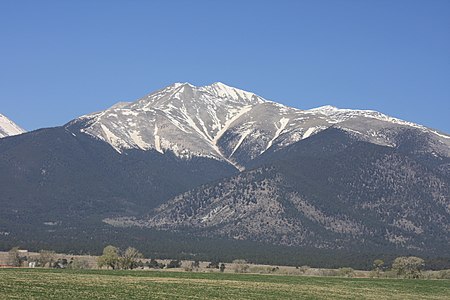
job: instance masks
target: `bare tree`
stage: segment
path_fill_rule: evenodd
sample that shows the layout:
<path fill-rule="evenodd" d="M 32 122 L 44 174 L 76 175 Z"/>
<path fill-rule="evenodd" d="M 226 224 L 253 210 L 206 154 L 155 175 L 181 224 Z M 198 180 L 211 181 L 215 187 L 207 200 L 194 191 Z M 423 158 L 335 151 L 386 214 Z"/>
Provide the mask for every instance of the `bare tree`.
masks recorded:
<path fill-rule="evenodd" d="M 376 277 L 380 277 L 382 271 L 384 266 L 384 261 L 380 259 L 375 259 L 373 263 L 373 267 L 372 274 L 376 276 Z"/>
<path fill-rule="evenodd" d="M 25 259 L 25 258 L 20 255 L 19 248 L 17 247 L 13 247 L 8 253 L 8 260 L 10 265 L 16 267 L 20 267 Z"/>
<path fill-rule="evenodd" d="M 44 267 L 48 264 L 49 267 L 52 267 L 52 265 L 55 261 L 56 259 L 56 255 L 54 251 L 44 250 L 40 250 L 38 260 L 41 266 Z"/>
<path fill-rule="evenodd" d="M 237 259 L 233 261 L 234 267 L 235 274 L 236 273 L 246 273 L 248 271 L 249 267 L 249 266 L 246 261 L 246 260 L 241 259 Z"/>
<path fill-rule="evenodd" d="M 400 276 L 408 278 L 419 278 L 421 274 L 421 271 L 424 266 L 424 260 L 418 257 L 411 256 L 409 257 L 397 257 L 394 261 L 392 265 L 392 270 L 396 271 L 397 275 Z"/>
<path fill-rule="evenodd" d="M 144 257 L 143 256 L 137 249 L 136 249 L 132 247 L 128 247 L 119 259 L 119 262 L 122 269 L 133 269 L 137 267 L 138 265 L 138 260 Z"/>

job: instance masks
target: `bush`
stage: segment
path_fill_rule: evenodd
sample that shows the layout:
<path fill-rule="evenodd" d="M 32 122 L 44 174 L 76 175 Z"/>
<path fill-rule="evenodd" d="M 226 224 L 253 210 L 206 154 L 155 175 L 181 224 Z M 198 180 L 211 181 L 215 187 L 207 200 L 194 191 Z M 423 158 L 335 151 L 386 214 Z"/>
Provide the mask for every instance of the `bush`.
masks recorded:
<path fill-rule="evenodd" d="M 185 271 L 187 272 L 198 271 L 199 266 L 199 264 L 200 266 L 199 261 L 195 261 L 190 263 L 189 264 L 188 262 L 184 268 Z"/>
<path fill-rule="evenodd" d="M 310 268 L 309 266 L 305 265 L 303 266 L 302 266 L 298 268 L 301 273 L 305 274 Z"/>
<path fill-rule="evenodd" d="M 145 265 L 150 268 L 155 269 L 163 269 L 165 266 L 166 265 L 162 263 L 158 263 L 155 259 L 150 259 L 152 260 L 148 261 L 147 262 Z"/>
<path fill-rule="evenodd" d="M 167 264 L 167 268 L 180 268 L 181 266 L 181 261 L 179 260 L 172 260 L 168 263 L 170 264 Z"/>
<path fill-rule="evenodd" d="M 317 271 L 317 275 L 322 276 L 337 276 L 339 275 L 339 271 L 334 269 L 320 269 Z"/>
<path fill-rule="evenodd" d="M 55 262 L 54 262 L 52 267 L 54 268 L 61 269 L 67 268 L 68 264 L 68 262 L 66 258 L 60 258 Z"/>
<path fill-rule="evenodd" d="M 258 266 L 250 266 L 248 270 L 251 273 L 267 274 L 271 273 L 272 267 Z"/>
<path fill-rule="evenodd" d="M 212 269 L 219 269 L 220 262 L 218 261 L 212 261 L 208 264 L 207 268 Z"/>
<path fill-rule="evenodd" d="M 234 267 L 234 272 L 237 273 L 246 273 L 248 271 L 249 267 L 249 266 L 246 261 L 241 259 L 238 259 L 233 261 Z"/>
<path fill-rule="evenodd" d="M 90 269 L 90 265 L 88 260 L 81 258 L 73 258 L 75 259 L 71 259 L 70 263 L 68 264 L 67 268 L 72 269 Z"/>
<path fill-rule="evenodd" d="M 192 266 L 194 269 L 198 269 L 200 266 L 200 261 L 199 260 L 195 260 L 192 264 Z"/>
<path fill-rule="evenodd" d="M 339 276 L 347 277 L 351 277 L 350 278 L 355 276 L 355 274 L 354 269 L 347 267 L 341 267 L 343 268 L 339 268 L 338 271 Z"/>
<path fill-rule="evenodd" d="M 450 279 L 450 269 L 448 270 L 442 270 L 438 272 L 437 278 L 440 279 Z"/>
<path fill-rule="evenodd" d="M 380 277 L 385 278 L 397 278 L 398 276 L 396 271 L 392 270 L 387 270 L 389 271 L 386 271 L 380 274 Z"/>

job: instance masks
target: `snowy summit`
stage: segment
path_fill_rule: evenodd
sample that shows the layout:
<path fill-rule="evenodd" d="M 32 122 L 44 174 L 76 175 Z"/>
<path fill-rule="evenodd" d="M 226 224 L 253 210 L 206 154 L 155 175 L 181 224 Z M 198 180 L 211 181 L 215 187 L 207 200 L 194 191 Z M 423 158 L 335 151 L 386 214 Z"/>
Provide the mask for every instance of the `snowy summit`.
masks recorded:
<path fill-rule="evenodd" d="M 432 133 L 436 139 L 437 151 L 444 151 L 450 147 L 450 137 L 420 125 L 400 120 L 375 111 L 364 110 L 339 109 L 330 105 L 308 110 L 303 110 L 282 105 L 265 99 L 255 94 L 217 82 L 206 86 L 197 86 L 187 83 L 176 83 L 154 92 L 134 102 L 121 102 L 104 111 L 83 116 L 69 123 L 66 128 L 76 134 L 75 130 L 95 137 L 108 143 L 120 153 L 128 149 L 153 150 L 162 154 L 169 151 L 182 158 L 187 159 L 197 156 L 208 157 L 228 162 L 241 170 L 247 163 L 270 149 L 274 151 L 306 138 L 332 126 L 340 128 L 361 139 L 387 146 L 396 146 L 395 131 L 404 128 L 414 128 L 421 131 Z M 442 150 L 438 145 L 443 143 L 448 146 Z"/>

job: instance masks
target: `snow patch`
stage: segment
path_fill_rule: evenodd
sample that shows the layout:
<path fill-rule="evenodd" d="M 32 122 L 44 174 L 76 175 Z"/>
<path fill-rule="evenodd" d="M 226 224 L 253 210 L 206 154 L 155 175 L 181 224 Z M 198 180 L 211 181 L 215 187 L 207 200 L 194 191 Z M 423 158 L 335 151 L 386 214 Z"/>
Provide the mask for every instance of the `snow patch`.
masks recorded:
<path fill-rule="evenodd" d="M 276 123 L 274 124 L 277 129 L 273 138 L 271 139 L 263 152 L 264 152 L 271 147 L 274 141 L 276 140 L 286 127 L 289 121 L 289 118 L 285 118 L 283 117 Z M 278 126 L 278 122 L 280 125 L 281 126 Z"/>
<path fill-rule="evenodd" d="M 245 131 L 244 131 L 241 136 L 238 142 L 235 146 L 232 152 L 229 157 L 233 156 L 233 155 L 240 146 L 245 139 L 251 132 L 252 130 L 250 129 Z"/>
<path fill-rule="evenodd" d="M 21 134 L 27 131 L 21 128 L 16 124 L 6 117 L 1 114 L 0 115 L 0 138 L 8 136 L 12 136 Z"/>
<path fill-rule="evenodd" d="M 130 136 L 136 145 L 137 146 L 141 149 L 144 150 L 146 150 L 150 148 L 150 145 L 145 142 L 142 138 L 139 132 L 137 131 L 132 131 L 130 134 Z"/>
<path fill-rule="evenodd" d="M 156 123 L 155 121 L 154 130 L 154 137 L 155 149 L 159 152 L 163 154 L 163 152 L 161 148 L 161 143 L 160 136 L 158 134 L 158 128 Z"/>
<path fill-rule="evenodd" d="M 305 139 L 312 135 L 317 128 L 320 128 L 318 127 L 312 127 L 308 128 L 305 132 L 302 137 L 302 139 Z"/>
<path fill-rule="evenodd" d="M 120 139 L 113 133 L 103 124 L 101 124 L 101 127 L 105 135 L 106 140 L 110 143 L 117 152 L 121 153 L 120 148 L 120 147 L 123 143 L 121 139 Z"/>

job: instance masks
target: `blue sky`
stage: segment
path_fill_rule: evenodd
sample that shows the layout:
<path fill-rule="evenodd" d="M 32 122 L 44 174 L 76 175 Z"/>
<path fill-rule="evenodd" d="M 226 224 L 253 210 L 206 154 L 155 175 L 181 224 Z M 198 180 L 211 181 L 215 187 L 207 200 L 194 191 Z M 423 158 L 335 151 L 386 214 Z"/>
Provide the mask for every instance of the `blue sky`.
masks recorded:
<path fill-rule="evenodd" d="M 272 1 L 138 1 L 86 0 L 58 1 L 36 1 L 6 0 L 0 2 L 0 111 L 28 130 L 61 125 L 80 115 L 104 109 L 119 101 L 129 101 L 175 82 L 189 82 L 196 85 L 203 85 L 218 81 L 256 93 L 268 99 L 304 109 L 328 104 L 343 108 L 373 109 L 450 133 L 450 1 L 443 0 L 405 1 L 398 0 Z"/>

